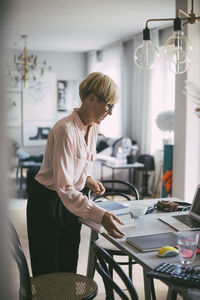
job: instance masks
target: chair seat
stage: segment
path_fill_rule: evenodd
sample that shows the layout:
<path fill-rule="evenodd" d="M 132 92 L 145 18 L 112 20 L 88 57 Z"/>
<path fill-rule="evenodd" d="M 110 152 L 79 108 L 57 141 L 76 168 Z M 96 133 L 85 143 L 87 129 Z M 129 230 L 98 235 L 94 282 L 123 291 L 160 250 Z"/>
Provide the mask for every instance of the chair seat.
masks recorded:
<path fill-rule="evenodd" d="M 46 274 L 34 277 L 31 278 L 32 291 L 33 299 L 36 300 L 66 300 L 93 299 L 97 294 L 98 289 L 96 283 L 91 279 L 83 275 L 72 273 L 49 273 L 51 274 Z"/>

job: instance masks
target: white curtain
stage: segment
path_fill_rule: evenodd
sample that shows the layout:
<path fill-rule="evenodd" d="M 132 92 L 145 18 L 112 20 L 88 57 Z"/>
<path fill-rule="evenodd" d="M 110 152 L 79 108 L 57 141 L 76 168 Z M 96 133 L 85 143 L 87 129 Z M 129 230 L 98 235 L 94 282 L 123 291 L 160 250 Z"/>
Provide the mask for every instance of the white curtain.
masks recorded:
<path fill-rule="evenodd" d="M 170 110 L 174 110 L 175 100 L 175 74 L 171 72 L 167 66 L 166 56 L 164 52 L 164 48 L 163 46 L 159 48 L 160 54 L 160 59 L 159 64 L 154 70 L 153 68 L 151 90 L 150 94 L 151 100 L 151 112 L 150 119 L 151 133 L 150 148 L 150 152 L 153 156 L 159 150 L 163 149 L 163 143 L 164 139 L 173 138 L 173 131 L 170 136 L 169 132 L 165 131 L 165 132 L 161 131 L 156 124 L 156 119 L 159 113 Z"/>
<path fill-rule="evenodd" d="M 137 141 L 138 145 L 139 145 L 140 153 L 150 153 L 151 125 L 150 127 L 151 103 L 151 97 L 150 95 L 152 79 L 152 70 L 142 70 L 133 63 L 132 86 L 132 102 L 130 108 L 132 113 L 131 117 L 129 121 L 130 126 L 129 127 L 129 134 L 133 139 Z M 143 42 L 143 38 L 141 33 L 133 38 L 133 51 L 132 55 L 134 56 L 134 52 L 137 47 Z M 151 31 L 151 38 L 154 44 L 158 46 L 158 31 Z"/>
<path fill-rule="evenodd" d="M 122 49 L 121 44 L 113 47 L 99 51 L 94 51 L 87 53 L 87 73 L 95 72 L 99 71 L 104 73 L 112 78 L 116 82 L 121 92 L 121 57 Z M 121 100 L 114 107 L 112 115 L 107 117 L 100 125 L 100 133 L 104 134 L 105 136 L 114 138 L 121 137 Z"/>

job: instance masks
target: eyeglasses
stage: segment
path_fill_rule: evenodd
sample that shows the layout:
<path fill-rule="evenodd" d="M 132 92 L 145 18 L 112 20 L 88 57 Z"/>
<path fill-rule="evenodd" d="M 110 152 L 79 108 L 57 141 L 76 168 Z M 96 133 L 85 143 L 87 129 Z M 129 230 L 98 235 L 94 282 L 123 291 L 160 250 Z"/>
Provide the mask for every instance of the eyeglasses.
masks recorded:
<path fill-rule="evenodd" d="M 113 110 L 114 106 L 114 105 L 107 104 L 104 100 L 104 102 L 106 105 L 106 111 L 109 112 L 112 110 Z"/>
<path fill-rule="evenodd" d="M 106 106 L 106 112 L 111 112 L 109 111 L 113 110 L 114 106 L 114 104 L 112 105 L 108 104 L 105 100 L 100 97 L 96 95 L 100 102 L 104 102 Z"/>

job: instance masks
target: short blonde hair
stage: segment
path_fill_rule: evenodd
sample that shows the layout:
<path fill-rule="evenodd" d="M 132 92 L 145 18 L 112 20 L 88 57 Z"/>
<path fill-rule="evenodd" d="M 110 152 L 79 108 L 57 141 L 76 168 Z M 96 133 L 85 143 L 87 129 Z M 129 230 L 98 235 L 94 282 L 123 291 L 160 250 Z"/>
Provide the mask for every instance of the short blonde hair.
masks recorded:
<path fill-rule="evenodd" d="M 108 76 L 100 72 L 95 72 L 91 73 L 80 83 L 79 88 L 79 94 L 82 102 L 84 101 L 86 97 L 93 93 L 108 104 L 113 105 L 119 100 L 119 90 L 117 84 Z"/>

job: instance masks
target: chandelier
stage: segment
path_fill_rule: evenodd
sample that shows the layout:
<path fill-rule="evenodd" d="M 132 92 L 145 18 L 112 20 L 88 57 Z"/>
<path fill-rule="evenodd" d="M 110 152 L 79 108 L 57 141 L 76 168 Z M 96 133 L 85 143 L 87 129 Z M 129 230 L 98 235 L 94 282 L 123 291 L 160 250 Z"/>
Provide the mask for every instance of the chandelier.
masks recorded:
<path fill-rule="evenodd" d="M 17 85 L 20 81 L 25 89 L 28 85 L 28 80 L 32 83 L 36 82 L 46 71 L 51 71 L 51 67 L 50 66 L 48 67 L 46 62 L 45 60 L 41 63 L 39 65 L 38 61 L 37 56 L 38 55 L 28 54 L 27 45 L 27 35 L 22 35 L 21 37 L 24 42 L 23 52 L 19 54 L 14 54 L 13 64 L 11 68 L 8 65 L 8 77 L 11 82 L 13 82 L 14 81 Z"/>
<path fill-rule="evenodd" d="M 134 56 L 134 60 L 137 66 L 142 69 L 150 69 L 154 67 L 158 63 L 159 57 L 159 52 L 156 46 L 152 42 L 150 38 L 150 31 L 148 27 L 149 22 L 156 21 L 174 21 L 174 31 L 173 36 L 169 38 L 166 42 L 164 47 L 165 53 L 167 57 L 169 69 L 176 74 L 180 74 L 187 71 L 190 60 L 192 47 L 188 39 L 184 35 L 182 29 L 182 25 L 189 24 L 194 24 L 200 21 L 200 16 L 197 16 L 194 12 L 193 4 L 193 0 L 191 2 L 191 12 L 187 14 L 184 10 L 178 9 L 176 14 L 176 18 L 154 19 L 150 19 L 146 21 L 146 25 L 143 31 L 143 41 L 142 45 L 138 46 L 135 51 Z"/>

